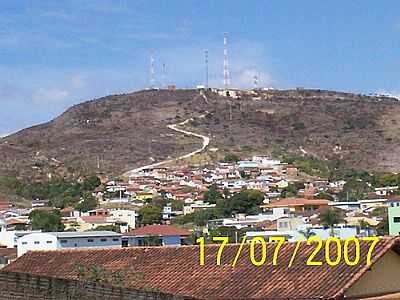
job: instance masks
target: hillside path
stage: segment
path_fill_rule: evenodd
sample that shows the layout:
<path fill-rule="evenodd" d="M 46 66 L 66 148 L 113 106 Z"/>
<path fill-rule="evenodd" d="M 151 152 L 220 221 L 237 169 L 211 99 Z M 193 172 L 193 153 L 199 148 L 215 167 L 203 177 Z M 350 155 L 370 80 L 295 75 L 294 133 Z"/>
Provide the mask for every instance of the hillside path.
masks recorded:
<path fill-rule="evenodd" d="M 168 128 L 177 132 L 203 139 L 202 140 L 202 147 L 196 150 L 184 155 L 182 155 L 176 158 L 166 160 L 136 168 L 125 173 L 124 175 L 126 176 L 130 176 L 143 170 L 144 169 L 157 167 L 161 165 L 171 163 L 180 160 L 188 158 L 197 154 L 203 151 L 208 146 L 210 142 L 210 138 L 207 136 L 202 135 L 192 132 L 178 128 L 178 126 L 181 126 L 186 124 L 194 119 L 190 118 L 182 122 L 174 124 L 168 125 L 167 126 Z M 200 118 L 205 116 L 201 115 Z"/>

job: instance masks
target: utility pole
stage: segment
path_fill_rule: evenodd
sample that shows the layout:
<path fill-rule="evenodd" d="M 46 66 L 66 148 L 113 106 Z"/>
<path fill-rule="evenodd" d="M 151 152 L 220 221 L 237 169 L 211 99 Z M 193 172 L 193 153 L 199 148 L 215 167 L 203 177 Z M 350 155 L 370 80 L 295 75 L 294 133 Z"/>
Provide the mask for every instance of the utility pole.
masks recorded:
<path fill-rule="evenodd" d="M 152 49 L 150 52 L 150 89 L 154 89 L 155 87 L 155 71 L 154 64 L 155 60 L 154 59 L 154 54 Z"/>
<path fill-rule="evenodd" d="M 152 140 L 150 137 L 148 140 L 148 153 L 151 154 L 152 152 Z"/>
<path fill-rule="evenodd" d="M 253 84 L 254 82 L 254 89 L 256 90 L 258 88 L 259 80 L 258 76 L 256 73 L 253 78 L 254 79 Z"/>
<path fill-rule="evenodd" d="M 161 88 L 165 88 L 166 86 L 166 65 L 167 64 L 163 63 L 162 68 L 162 77 Z"/>

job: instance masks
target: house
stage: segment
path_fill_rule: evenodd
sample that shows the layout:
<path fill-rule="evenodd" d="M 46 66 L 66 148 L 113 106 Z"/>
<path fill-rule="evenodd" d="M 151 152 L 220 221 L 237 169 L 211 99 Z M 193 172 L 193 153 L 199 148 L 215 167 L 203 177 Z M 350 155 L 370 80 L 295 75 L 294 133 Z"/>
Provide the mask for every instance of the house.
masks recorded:
<path fill-rule="evenodd" d="M 375 191 L 376 195 L 381 196 L 385 196 L 390 195 L 397 191 L 399 187 L 397 186 L 389 186 L 385 187 L 375 188 Z"/>
<path fill-rule="evenodd" d="M 1 247 L 0 245 L 0 269 L 1 269 L 13 261 L 17 258 L 17 249 L 15 248 L 11 248 Z"/>
<path fill-rule="evenodd" d="M 279 299 L 291 300 L 308 299 L 334 300 L 355 299 L 361 300 L 381 299 L 400 299 L 400 277 L 398 273 L 400 266 L 400 238 L 381 238 L 374 248 L 371 263 L 367 264 L 367 255 L 372 242 L 360 240 L 360 262 L 353 266 L 348 266 L 342 258 L 335 267 L 327 266 L 323 253 L 314 258 L 324 264 L 320 266 L 310 266 L 306 264 L 316 245 L 308 245 L 304 242 L 299 243 L 299 252 L 289 268 L 289 263 L 298 243 L 284 243 L 281 247 L 276 265 L 273 264 L 272 254 L 277 246 L 273 243 L 266 243 L 266 253 L 270 254 L 264 264 L 255 267 L 250 260 L 250 244 L 244 245 L 235 267 L 231 267 L 241 245 L 235 244 L 225 245 L 221 259 L 221 265 L 216 265 L 215 261 L 220 245 L 208 245 L 204 247 L 205 256 L 204 267 L 199 262 L 199 246 L 173 247 L 136 247 L 120 249 L 104 249 L 95 251 L 88 249 L 76 251 L 53 251 L 29 252 L 0 271 L 0 293 L 10 294 L 19 291 L 23 295 L 40 294 L 44 300 L 51 297 L 65 299 L 61 296 L 67 289 L 73 295 L 74 287 L 80 286 L 79 281 L 85 282 L 76 266 L 83 266 L 87 269 L 103 266 L 107 272 L 125 274 L 123 282 L 116 283 L 114 287 L 93 283 L 86 289 L 80 289 L 82 299 L 121 299 L 123 294 L 125 299 L 243 299 L 262 299 L 266 300 Z M 127 296 L 129 291 L 145 289 L 149 292 L 140 297 Z M 354 253 L 355 248 L 354 244 L 349 244 L 349 253 Z M 155 297 L 150 291 L 157 291 L 159 297 Z M 258 252 L 255 258 L 258 262 L 261 256 Z M 142 276 L 136 276 L 139 269 Z M 328 248 L 323 242 L 322 249 Z M 50 289 L 48 282 L 54 283 Z"/>
<path fill-rule="evenodd" d="M 276 220 L 278 217 L 273 216 L 265 214 L 251 215 L 238 214 L 233 218 L 226 218 L 220 219 L 210 220 L 207 225 L 209 228 L 213 228 L 221 226 L 234 227 L 237 229 L 256 227 L 262 226 L 265 222 L 272 221 Z"/>
<path fill-rule="evenodd" d="M 8 248 L 13 248 L 17 247 L 17 240 L 23 236 L 28 234 L 42 232 L 40 231 L 23 231 L 7 230 L 3 227 L 0 231 L 0 244 Z"/>
<path fill-rule="evenodd" d="M 270 212 L 276 209 L 283 209 L 285 214 L 292 213 L 300 213 L 308 211 L 312 211 L 327 207 L 328 207 L 330 200 L 319 199 L 295 198 L 285 198 L 266 204 L 259 206 L 266 212 Z"/>
<path fill-rule="evenodd" d="M 389 235 L 393 236 L 397 236 L 400 235 L 400 207 L 396 207 L 398 206 L 394 207 L 389 207 L 388 210 L 388 217 L 389 231 Z"/>
<path fill-rule="evenodd" d="M 151 200 L 153 197 L 154 196 L 152 192 L 147 192 L 144 191 L 136 193 L 136 199 L 139 200 L 144 201 Z"/>
<path fill-rule="evenodd" d="M 356 211 L 360 209 L 360 203 L 357 201 L 334 201 L 336 202 L 331 202 L 327 204 L 331 207 L 332 207 L 341 209 L 347 211 Z"/>
<path fill-rule="evenodd" d="M 359 201 L 361 210 L 368 210 L 377 208 L 382 207 L 387 207 L 387 205 L 388 199 L 384 198 L 377 198 L 373 199 L 369 199 L 361 200 Z"/>
<path fill-rule="evenodd" d="M 197 200 L 199 201 L 193 201 L 195 202 L 189 205 L 185 205 L 183 208 L 183 214 L 185 215 L 193 213 L 197 211 L 206 209 L 215 208 L 216 206 L 216 204 L 211 204 L 207 202 L 203 202 L 202 200 Z"/>
<path fill-rule="evenodd" d="M 0 211 L 4 211 L 8 210 L 11 206 L 10 201 L 7 199 L 0 199 Z"/>
<path fill-rule="evenodd" d="M 147 226 L 141 227 L 124 234 L 123 237 L 128 246 L 143 246 L 148 245 L 155 246 L 153 245 L 172 246 L 178 246 L 183 245 L 184 239 L 188 238 L 191 234 L 188 230 L 169 225 L 149 225 Z"/>
<path fill-rule="evenodd" d="M 390 196 L 386 203 L 387 203 L 388 208 L 389 207 L 400 207 L 400 197 L 398 196 Z"/>
<path fill-rule="evenodd" d="M 136 218 L 138 215 L 135 210 L 121 209 L 116 209 L 114 210 L 110 210 L 108 214 L 108 218 L 109 222 L 110 220 L 122 222 L 127 223 L 129 229 L 134 229 L 136 226 Z"/>
<path fill-rule="evenodd" d="M 83 248 L 93 248 L 112 247 L 117 248 L 121 247 L 121 234 L 110 231 L 90 231 L 86 232 L 44 232 L 27 234 L 17 240 L 18 257 L 29 251 L 65 249 L 66 248 L 70 249 Z"/>
<path fill-rule="evenodd" d="M 46 199 L 36 199 L 32 200 L 31 205 L 32 203 L 32 208 L 48 207 L 50 200 Z"/>

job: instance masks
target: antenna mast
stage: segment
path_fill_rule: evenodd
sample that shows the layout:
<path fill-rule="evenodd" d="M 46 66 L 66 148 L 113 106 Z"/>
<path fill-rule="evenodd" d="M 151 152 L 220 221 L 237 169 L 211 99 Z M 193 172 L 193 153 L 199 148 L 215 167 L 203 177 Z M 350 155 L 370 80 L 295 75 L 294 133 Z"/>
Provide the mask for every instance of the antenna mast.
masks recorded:
<path fill-rule="evenodd" d="M 259 82 L 259 78 L 257 74 L 255 74 L 253 78 L 254 80 L 253 84 L 254 82 L 254 89 L 256 90 L 258 87 Z"/>
<path fill-rule="evenodd" d="M 230 84 L 230 78 L 228 60 L 228 38 L 227 33 L 224 33 L 224 61 L 223 65 L 224 81 L 224 86 L 225 90 L 228 89 L 228 88 Z"/>
<path fill-rule="evenodd" d="M 153 89 L 155 88 L 155 71 L 154 64 L 155 60 L 154 59 L 153 50 L 151 50 L 150 53 L 150 88 Z"/>
<path fill-rule="evenodd" d="M 165 88 L 166 84 L 166 65 L 167 64 L 163 63 L 162 68 L 162 78 L 161 82 L 162 80 L 161 85 L 162 85 L 161 88 Z"/>
<path fill-rule="evenodd" d="M 205 50 L 205 87 L 207 90 L 208 86 L 208 78 L 209 76 L 208 71 L 209 73 L 208 66 L 208 50 Z"/>

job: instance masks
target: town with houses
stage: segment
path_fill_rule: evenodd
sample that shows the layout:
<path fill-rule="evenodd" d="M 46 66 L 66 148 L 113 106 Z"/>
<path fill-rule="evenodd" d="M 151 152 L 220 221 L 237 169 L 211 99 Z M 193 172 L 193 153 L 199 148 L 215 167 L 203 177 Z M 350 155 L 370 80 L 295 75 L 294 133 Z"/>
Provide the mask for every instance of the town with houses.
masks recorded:
<path fill-rule="evenodd" d="M 111 247 L 116 248 L 142 246 L 176 246 L 195 244 L 195 236 L 208 235 L 219 228 L 229 229 L 232 234 L 233 242 L 240 242 L 241 236 L 246 235 L 248 243 L 256 236 L 261 236 L 267 239 L 271 237 L 283 237 L 288 241 L 304 240 L 312 234 L 325 239 L 331 236 L 341 238 L 374 236 L 386 229 L 388 234 L 395 236 L 400 233 L 400 198 L 398 186 L 386 186 L 373 189 L 366 197 L 351 201 L 340 201 L 334 198 L 342 191 L 347 181 L 332 181 L 317 179 L 304 183 L 299 169 L 293 165 L 265 156 L 253 156 L 248 159 L 229 162 L 220 162 L 211 167 L 193 167 L 187 166 L 145 168 L 127 178 L 104 181 L 91 192 L 98 204 L 95 208 L 85 211 L 80 211 L 71 207 L 66 207 L 59 210 L 63 227 L 63 232 L 45 232 L 45 230 L 33 229 L 30 218 L 32 211 L 52 212 L 58 208 L 50 207 L 47 199 L 32 199 L 32 208 L 21 208 L 11 207 L 5 200 L 0 203 L 0 259 L 2 268 L 28 251 Z M 197 222 L 189 217 L 193 215 L 202 216 L 201 213 L 217 209 L 217 204 L 210 191 L 218 195 L 218 201 L 227 202 L 244 191 L 250 191 L 261 197 L 254 213 L 233 210 L 230 215 L 217 218 L 207 217 Z M 295 185 L 301 186 L 295 194 L 285 197 L 284 193 L 289 187 Z M 150 214 L 150 220 L 140 220 L 140 213 L 145 214 L 146 208 L 155 208 Z M 324 214 L 333 214 L 331 222 Z M 387 214 L 382 214 L 387 209 Z"/>

